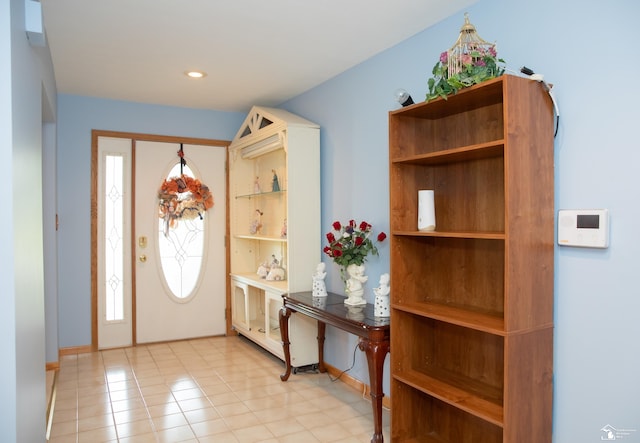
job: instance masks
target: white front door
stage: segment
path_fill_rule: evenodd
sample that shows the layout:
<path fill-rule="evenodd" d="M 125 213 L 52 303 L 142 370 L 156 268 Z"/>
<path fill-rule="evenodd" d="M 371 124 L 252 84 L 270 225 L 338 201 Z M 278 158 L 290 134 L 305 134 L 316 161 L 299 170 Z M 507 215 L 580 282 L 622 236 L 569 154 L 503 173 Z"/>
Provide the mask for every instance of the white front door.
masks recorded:
<path fill-rule="evenodd" d="M 226 162 L 226 148 L 185 144 L 183 149 L 186 166 L 183 171 L 207 186 L 213 195 L 214 206 L 199 216 L 174 219 L 171 226 L 159 217 L 158 191 L 165 180 L 180 175 L 179 143 L 137 141 L 135 147 L 135 187 L 134 198 L 135 218 L 134 231 L 135 259 L 136 339 L 137 343 L 145 343 L 224 334 L 226 330 L 225 316 L 226 274 L 225 264 L 226 190 L 225 166 Z"/>
<path fill-rule="evenodd" d="M 128 138 L 99 136 L 97 144 L 97 292 L 97 344 L 100 349 L 127 346 L 134 342 L 143 343 L 225 334 L 226 272 L 226 147 L 184 144 L 185 173 L 209 187 L 215 204 L 198 217 L 177 218 L 169 227 L 159 216 L 159 188 L 166 179 L 180 174 L 179 143 L 139 141 Z"/>

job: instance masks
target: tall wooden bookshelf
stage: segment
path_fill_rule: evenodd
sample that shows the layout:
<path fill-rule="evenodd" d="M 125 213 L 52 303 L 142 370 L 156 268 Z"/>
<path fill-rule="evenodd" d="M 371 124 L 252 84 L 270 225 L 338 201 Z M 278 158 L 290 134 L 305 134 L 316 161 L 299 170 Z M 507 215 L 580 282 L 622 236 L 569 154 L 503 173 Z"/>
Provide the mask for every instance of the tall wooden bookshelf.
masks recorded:
<path fill-rule="evenodd" d="M 391 388 L 392 410 L 391 430 L 393 442 L 502 443 L 551 443 L 552 407 L 554 201 L 553 166 L 553 116 L 551 100 L 538 82 L 514 76 L 503 76 L 459 92 L 446 100 L 438 99 L 389 112 L 391 260 Z M 417 196 L 420 189 L 435 190 L 436 232 L 417 231 Z"/>

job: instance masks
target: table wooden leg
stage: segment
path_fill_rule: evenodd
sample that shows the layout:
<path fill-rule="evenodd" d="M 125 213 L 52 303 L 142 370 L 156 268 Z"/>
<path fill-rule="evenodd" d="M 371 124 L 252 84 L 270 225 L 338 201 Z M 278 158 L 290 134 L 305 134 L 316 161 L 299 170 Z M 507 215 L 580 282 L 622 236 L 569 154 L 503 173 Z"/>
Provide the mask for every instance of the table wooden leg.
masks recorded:
<path fill-rule="evenodd" d="M 318 333 L 317 337 L 318 345 L 318 356 L 319 360 L 318 367 L 320 373 L 325 373 L 326 369 L 324 364 L 324 360 L 323 356 L 326 326 L 325 322 L 318 321 Z"/>
<path fill-rule="evenodd" d="M 282 381 L 287 381 L 291 373 L 291 365 L 290 346 L 288 326 L 289 326 L 289 318 L 292 312 L 287 308 L 283 306 L 280 310 L 279 315 L 279 322 L 282 342 L 285 360 L 285 372 L 279 376 Z"/>
<path fill-rule="evenodd" d="M 384 361 L 389 349 L 389 343 L 385 341 L 381 342 L 375 342 L 365 338 L 360 338 L 358 347 L 365 352 L 367 359 L 371 389 L 370 393 L 372 403 L 374 422 L 374 434 L 370 443 L 381 443 L 384 441 L 382 429 L 382 404 L 384 395 L 383 388 L 383 375 Z"/>

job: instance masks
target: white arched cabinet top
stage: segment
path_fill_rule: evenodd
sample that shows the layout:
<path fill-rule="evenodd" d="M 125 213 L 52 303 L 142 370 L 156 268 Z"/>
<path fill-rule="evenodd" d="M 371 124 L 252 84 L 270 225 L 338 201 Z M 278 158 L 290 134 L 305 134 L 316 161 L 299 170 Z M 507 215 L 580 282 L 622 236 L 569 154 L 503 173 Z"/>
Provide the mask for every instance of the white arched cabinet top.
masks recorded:
<path fill-rule="evenodd" d="M 278 313 L 285 293 L 311 290 L 313 272 L 322 258 L 320 215 L 320 129 L 319 125 L 282 109 L 253 106 L 229 147 L 230 272 L 232 324 L 235 330 L 281 358 L 283 354 L 279 333 Z M 292 366 L 297 367 L 318 363 L 318 358 L 315 343 L 316 329 L 314 323 L 304 325 L 304 320 L 295 319 L 290 325 L 297 333 L 294 339 L 299 345 L 292 347 Z"/>

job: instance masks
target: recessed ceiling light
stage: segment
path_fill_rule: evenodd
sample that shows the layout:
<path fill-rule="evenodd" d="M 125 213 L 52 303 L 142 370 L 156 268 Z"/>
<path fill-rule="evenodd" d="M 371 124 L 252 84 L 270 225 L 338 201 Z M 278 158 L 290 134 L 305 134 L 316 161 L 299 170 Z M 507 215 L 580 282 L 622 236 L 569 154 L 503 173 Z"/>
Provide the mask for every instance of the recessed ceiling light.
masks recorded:
<path fill-rule="evenodd" d="M 184 74 L 191 78 L 197 79 L 201 78 L 206 77 L 207 74 L 205 72 L 201 71 L 188 71 Z"/>

